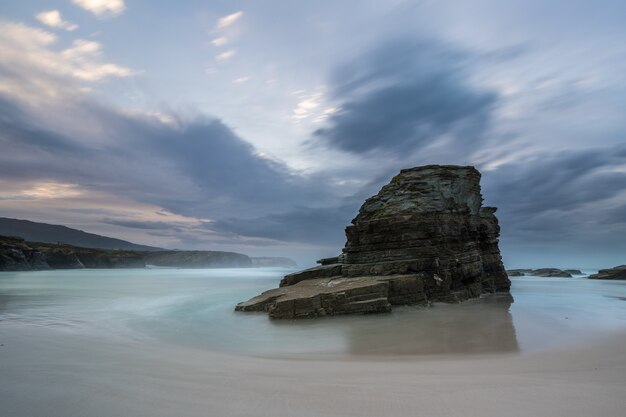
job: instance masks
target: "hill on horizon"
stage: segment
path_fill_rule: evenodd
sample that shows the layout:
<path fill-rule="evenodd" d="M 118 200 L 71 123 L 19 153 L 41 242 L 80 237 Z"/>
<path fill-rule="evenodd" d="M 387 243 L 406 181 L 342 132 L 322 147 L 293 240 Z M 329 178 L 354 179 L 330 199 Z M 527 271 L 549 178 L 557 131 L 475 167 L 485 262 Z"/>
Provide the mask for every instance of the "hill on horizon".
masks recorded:
<path fill-rule="evenodd" d="M 0 235 L 21 237 L 27 241 L 46 243 L 58 243 L 87 248 L 108 249 L 119 249 L 141 251 L 160 251 L 165 249 L 151 246 L 137 244 L 123 240 L 86 232 L 77 229 L 73 229 L 66 226 L 35 222 L 27 220 L 0 217 Z"/>

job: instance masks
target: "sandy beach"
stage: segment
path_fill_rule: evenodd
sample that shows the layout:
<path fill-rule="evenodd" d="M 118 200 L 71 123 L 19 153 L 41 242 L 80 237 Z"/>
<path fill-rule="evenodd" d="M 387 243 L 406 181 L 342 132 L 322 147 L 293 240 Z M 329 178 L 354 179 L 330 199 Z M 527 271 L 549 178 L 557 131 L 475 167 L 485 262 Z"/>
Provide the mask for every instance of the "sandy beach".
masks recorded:
<path fill-rule="evenodd" d="M 140 341 L 108 341 L 42 329 L 10 329 L 4 327 L 0 350 L 0 400 L 4 416 L 16 417 L 37 416 L 56 417 L 91 416 L 325 416 L 512 416 L 618 416 L 623 413 L 626 388 L 626 333 L 590 342 L 578 347 L 518 354 L 421 356 L 323 356 L 282 359 L 220 354 L 194 349 L 169 348 Z"/>

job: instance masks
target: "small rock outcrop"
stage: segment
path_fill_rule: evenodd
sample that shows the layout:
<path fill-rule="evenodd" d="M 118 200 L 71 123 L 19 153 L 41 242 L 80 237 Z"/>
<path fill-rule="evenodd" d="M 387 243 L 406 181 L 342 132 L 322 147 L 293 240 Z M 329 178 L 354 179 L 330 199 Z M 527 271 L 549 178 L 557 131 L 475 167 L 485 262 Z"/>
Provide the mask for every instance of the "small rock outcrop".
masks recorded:
<path fill-rule="evenodd" d="M 520 269 L 506 270 L 509 277 L 531 276 L 538 277 L 560 277 L 571 278 L 573 274 L 582 274 L 582 272 L 578 270 L 563 270 L 556 268 L 542 268 L 538 269 Z"/>
<path fill-rule="evenodd" d="M 626 280 L 626 265 L 622 265 L 611 268 L 599 270 L 600 271 L 596 274 L 591 275 L 587 278 L 591 279 L 612 280 Z"/>
<path fill-rule="evenodd" d="M 431 165 L 403 170 L 374 196 L 365 201 L 353 223 L 346 228 L 347 242 L 340 256 L 320 260 L 317 267 L 285 276 L 279 287 L 237 305 L 237 311 L 267 311 L 272 318 L 312 317 L 337 314 L 387 312 L 392 305 L 427 304 L 434 301 L 457 302 L 476 297 L 487 292 L 509 292 L 510 282 L 502 263 L 498 246 L 499 228 L 494 207 L 483 207 L 480 189 L 480 173 L 473 167 Z"/>
<path fill-rule="evenodd" d="M 539 268 L 541 269 L 536 269 L 532 271 L 531 275 L 537 276 L 540 277 L 562 277 L 571 278 L 572 276 L 571 274 L 565 271 L 561 270 L 557 268 Z"/>

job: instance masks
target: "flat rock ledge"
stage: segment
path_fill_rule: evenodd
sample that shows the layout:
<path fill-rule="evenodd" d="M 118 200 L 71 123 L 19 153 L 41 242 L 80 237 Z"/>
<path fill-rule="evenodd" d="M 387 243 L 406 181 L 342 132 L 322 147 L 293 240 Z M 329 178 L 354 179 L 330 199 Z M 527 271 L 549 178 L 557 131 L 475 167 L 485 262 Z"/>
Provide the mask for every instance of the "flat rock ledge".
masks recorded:
<path fill-rule="evenodd" d="M 426 294 L 425 278 L 414 275 L 395 275 L 390 277 L 378 276 L 367 276 L 355 278 L 334 277 L 305 280 L 293 285 L 269 290 L 245 302 L 239 303 L 236 307 L 236 311 L 265 311 L 273 318 L 309 318 L 330 315 L 390 312 L 393 305 L 428 305 L 430 301 Z M 483 286 L 474 284 L 465 289 L 451 293 L 445 298 L 437 301 L 458 302 L 480 296 Z"/>
<path fill-rule="evenodd" d="M 482 207 L 482 196 L 480 192 L 480 173 L 472 167 L 430 165 L 403 170 L 375 195 L 365 201 L 351 225 L 346 228 L 347 242 L 340 256 L 318 260 L 319 266 L 284 276 L 279 286 L 236 306 L 236 311 L 265 311 L 273 318 L 298 318 L 345 314 L 389 312 L 393 305 L 426 305 L 432 302 L 459 302 L 488 293 L 509 291 L 510 281 L 503 266 L 498 246 L 499 227 L 494 207 Z"/>

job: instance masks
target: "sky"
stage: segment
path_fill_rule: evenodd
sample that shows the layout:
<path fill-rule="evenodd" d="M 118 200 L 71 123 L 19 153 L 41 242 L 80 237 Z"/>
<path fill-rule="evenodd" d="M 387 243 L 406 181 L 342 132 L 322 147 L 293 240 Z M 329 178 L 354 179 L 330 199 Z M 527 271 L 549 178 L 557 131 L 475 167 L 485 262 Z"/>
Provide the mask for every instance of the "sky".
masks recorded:
<path fill-rule="evenodd" d="M 0 2 L 0 216 L 58 224 L 154 246 L 183 249 L 231 250 L 258 256 L 290 256 L 303 265 L 339 253 L 345 242 L 344 230 L 362 203 L 402 168 L 431 164 L 474 165 L 481 171 L 485 205 L 496 206 L 501 226 L 501 250 L 507 267 L 607 267 L 626 263 L 626 24 L 626 1 L 475 0 L 421 1 L 269 1 L 28 0 Z"/>

